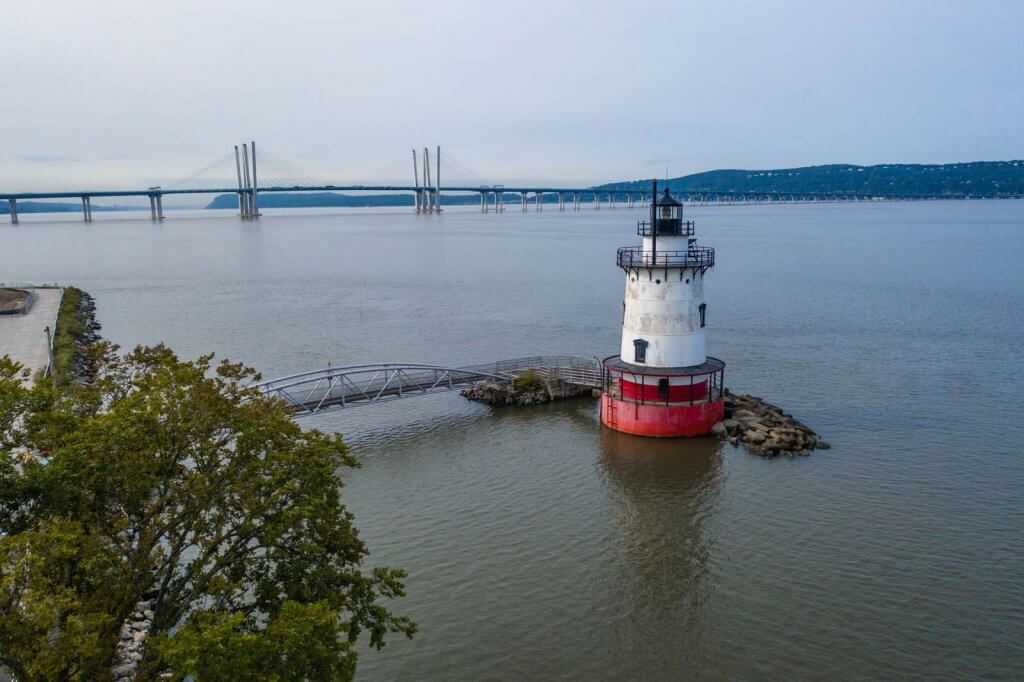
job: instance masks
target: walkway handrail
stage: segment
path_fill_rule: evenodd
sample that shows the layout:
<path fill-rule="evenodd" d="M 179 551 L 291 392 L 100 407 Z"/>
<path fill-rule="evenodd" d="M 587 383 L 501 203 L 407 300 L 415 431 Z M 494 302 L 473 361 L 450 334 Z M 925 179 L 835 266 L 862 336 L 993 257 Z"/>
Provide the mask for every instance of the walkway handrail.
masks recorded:
<path fill-rule="evenodd" d="M 410 396 L 455 390 L 466 386 L 488 381 L 507 382 L 514 380 L 517 372 L 533 369 L 547 376 L 583 386 L 599 386 L 601 374 L 599 359 L 567 355 L 552 356 L 533 356 L 460 367 L 415 363 L 385 363 L 329 367 L 257 382 L 250 385 L 262 393 L 280 397 L 297 414 L 312 414 L 349 405 L 383 402 Z"/>

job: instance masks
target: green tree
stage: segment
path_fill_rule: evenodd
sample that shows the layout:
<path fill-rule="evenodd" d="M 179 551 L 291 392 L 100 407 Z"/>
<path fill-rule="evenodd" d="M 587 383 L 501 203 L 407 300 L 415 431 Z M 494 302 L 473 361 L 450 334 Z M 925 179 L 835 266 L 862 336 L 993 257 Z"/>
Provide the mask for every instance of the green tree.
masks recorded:
<path fill-rule="evenodd" d="M 118 355 L 116 347 L 100 341 L 90 350 L 98 375 L 92 384 L 53 389 L 47 382 L 28 389 L 19 382 L 17 364 L 0 358 L 0 663 L 21 679 L 99 679 L 108 677 L 121 625 L 144 595 L 155 597 L 153 625 L 140 668 L 142 680 L 169 671 L 174 679 L 350 679 L 355 671 L 357 638 L 365 632 L 372 647 L 381 648 L 388 632 L 413 636 L 415 624 L 388 611 L 386 601 L 403 596 L 403 571 L 363 566 L 367 551 L 341 498 L 341 470 L 359 465 L 338 435 L 299 428 L 281 403 L 248 387 L 258 375 L 241 365 L 223 362 L 214 368 L 211 355 L 186 363 L 161 344 Z"/>

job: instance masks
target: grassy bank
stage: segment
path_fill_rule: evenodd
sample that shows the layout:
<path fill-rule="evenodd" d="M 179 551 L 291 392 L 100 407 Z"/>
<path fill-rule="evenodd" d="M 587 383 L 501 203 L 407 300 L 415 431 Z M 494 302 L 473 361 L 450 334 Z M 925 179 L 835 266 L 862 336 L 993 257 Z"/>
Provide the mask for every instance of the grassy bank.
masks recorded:
<path fill-rule="evenodd" d="M 96 326 L 92 313 L 93 308 L 91 297 L 81 289 L 69 286 L 65 288 L 58 313 L 53 345 L 53 362 L 52 373 L 57 386 L 65 386 L 81 378 L 81 372 L 84 360 L 84 348 L 95 339 Z"/>

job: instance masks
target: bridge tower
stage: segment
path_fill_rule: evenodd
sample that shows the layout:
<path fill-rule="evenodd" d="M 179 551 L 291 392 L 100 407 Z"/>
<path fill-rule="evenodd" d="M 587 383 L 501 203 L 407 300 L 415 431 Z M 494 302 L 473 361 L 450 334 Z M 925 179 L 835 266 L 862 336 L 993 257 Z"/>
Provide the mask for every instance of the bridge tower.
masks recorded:
<path fill-rule="evenodd" d="M 604 360 L 601 406 L 602 423 L 615 430 L 645 436 L 674 437 L 703 435 L 724 417 L 723 390 L 724 362 L 707 355 L 705 333 L 708 310 L 704 300 L 704 277 L 714 265 L 714 248 L 696 246 L 693 221 L 683 220 L 683 206 L 666 192 L 659 198 L 655 181 L 652 194 L 650 221 L 638 222 L 637 232 L 642 238 L 642 245 L 617 249 L 617 264 L 626 274 L 620 354 Z"/>

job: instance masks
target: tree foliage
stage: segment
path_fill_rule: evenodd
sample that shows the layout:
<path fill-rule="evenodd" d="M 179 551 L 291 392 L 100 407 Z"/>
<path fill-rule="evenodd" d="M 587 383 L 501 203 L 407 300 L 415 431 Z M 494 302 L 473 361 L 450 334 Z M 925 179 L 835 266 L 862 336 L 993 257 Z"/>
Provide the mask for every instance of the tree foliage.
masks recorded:
<path fill-rule="evenodd" d="M 174 679 L 350 679 L 356 666 L 355 641 L 364 633 L 373 647 L 383 647 L 387 633 L 414 634 L 415 624 L 388 611 L 385 601 L 403 596 L 403 571 L 363 566 L 366 550 L 341 499 L 341 470 L 359 465 L 338 435 L 299 428 L 280 402 L 247 387 L 257 376 L 242 365 L 222 362 L 214 368 L 211 355 L 181 362 L 166 346 L 140 347 L 125 355 L 102 341 L 91 348 L 98 377 L 92 384 L 56 390 L 42 383 L 28 390 L 17 379 L 18 366 L 0 358 L 0 663 L 21 679 L 97 679 L 107 677 L 121 626 L 142 596 L 155 597 L 153 625 L 140 669 L 142 679 L 170 671 Z"/>

